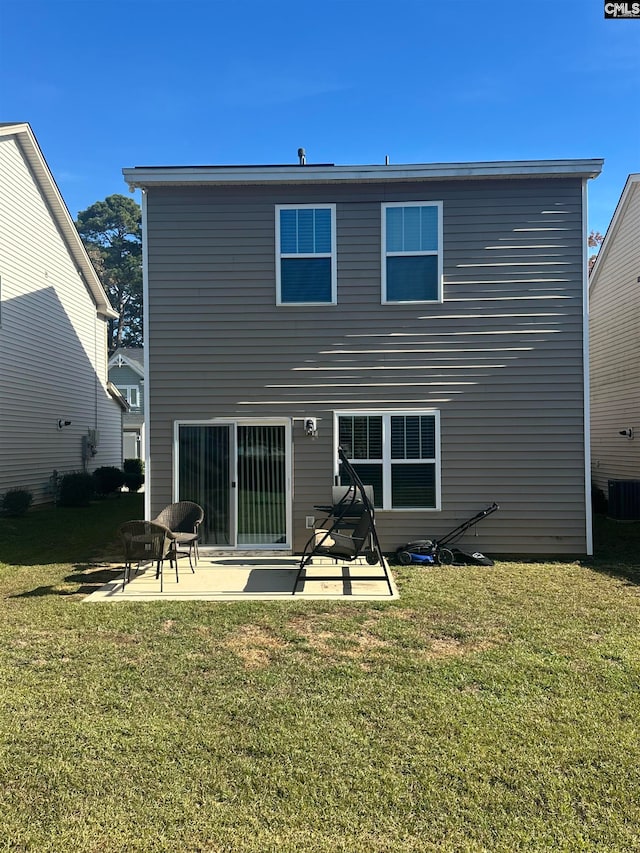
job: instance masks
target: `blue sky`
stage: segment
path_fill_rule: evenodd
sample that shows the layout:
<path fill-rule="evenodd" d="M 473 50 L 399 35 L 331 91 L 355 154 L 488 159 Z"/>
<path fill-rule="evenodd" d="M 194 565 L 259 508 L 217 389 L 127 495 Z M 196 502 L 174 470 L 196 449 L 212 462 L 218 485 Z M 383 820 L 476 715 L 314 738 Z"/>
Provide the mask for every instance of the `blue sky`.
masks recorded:
<path fill-rule="evenodd" d="M 297 147 L 306 148 L 308 162 L 339 163 L 398 163 L 605 157 L 604 173 L 590 185 L 590 227 L 605 232 L 628 173 L 640 170 L 640 20 L 604 21 L 602 0 L 385 0 L 295 0 L 206 0 L 0 0 L 0 120 L 29 121 L 72 215 L 113 193 L 128 193 L 120 172 L 124 166 L 297 162 Z"/>

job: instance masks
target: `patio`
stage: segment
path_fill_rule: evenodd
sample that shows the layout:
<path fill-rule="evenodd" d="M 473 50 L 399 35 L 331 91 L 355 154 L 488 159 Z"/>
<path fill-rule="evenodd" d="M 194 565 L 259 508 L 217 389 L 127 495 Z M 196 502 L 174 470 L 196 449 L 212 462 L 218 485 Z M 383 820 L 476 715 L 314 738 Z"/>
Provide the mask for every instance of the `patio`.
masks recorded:
<path fill-rule="evenodd" d="M 368 565 L 364 559 L 338 564 L 327 558 L 315 558 L 298 585 L 296 595 L 291 595 L 301 558 L 293 556 L 216 556 L 202 552 L 194 574 L 187 561 L 181 558 L 179 566 L 179 582 L 176 582 L 175 571 L 165 561 L 162 593 L 155 571 L 155 564 L 142 565 L 136 573 L 132 570 L 130 582 L 123 587 L 124 574 L 87 596 L 83 601 L 93 603 L 109 601 L 194 600 L 227 601 L 238 600 L 343 600 L 355 601 L 392 600 L 399 597 L 391 571 L 389 575 L 393 592 L 391 596 L 381 567 Z M 380 580 L 363 580 L 379 573 Z M 335 575 L 335 580 L 323 579 Z M 324 580 L 313 580 L 320 577 Z"/>

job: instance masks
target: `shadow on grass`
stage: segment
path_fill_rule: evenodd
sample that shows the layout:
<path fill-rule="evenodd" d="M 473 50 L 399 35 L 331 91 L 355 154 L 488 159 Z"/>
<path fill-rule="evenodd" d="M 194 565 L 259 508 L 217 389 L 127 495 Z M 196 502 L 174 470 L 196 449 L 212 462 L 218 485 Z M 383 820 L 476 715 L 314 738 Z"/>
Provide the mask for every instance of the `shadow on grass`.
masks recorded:
<path fill-rule="evenodd" d="M 62 579 L 61 585 L 52 585 L 40 586 L 28 591 L 9 596 L 16 599 L 35 598 L 53 595 L 64 597 L 80 595 L 84 596 L 89 595 L 108 583 L 112 582 L 122 575 L 123 569 L 119 566 L 113 568 L 101 566 L 84 565 L 75 565 L 73 572 Z M 68 589 L 61 588 L 62 583 L 67 584 L 80 584 L 76 588 Z"/>
<path fill-rule="evenodd" d="M 15 566 L 35 566 L 56 565 L 102 559 L 104 551 L 115 552 L 120 560 L 121 554 L 118 538 L 118 528 L 125 521 L 143 517 L 143 497 L 137 494 L 124 493 L 91 503 L 90 507 L 74 508 L 46 506 L 34 508 L 21 518 L 0 517 L 0 563 Z"/>
<path fill-rule="evenodd" d="M 542 563 L 564 565 L 568 563 L 577 564 L 588 570 L 620 579 L 631 585 L 640 586 L 640 521 L 618 521 L 602 515 L 594 515 L 593 525 L 594 537 L 594 557 L 587 557 L 579 555 L 555 554 L 526 556 L 521 553 L 507 554 L 490 554 L 498 563 L 516 563 L 522 567 L 538 565 Z M 397 580 L 401 582 L 404 578 L 403 567 L 395 565 L 391 554 L 391 560 Z M 409 567 L 407 578 L 411 576 L 413 567 Z"/>
<path fill-rule="evenodd" d="M 593 571 L 623 579 L 634 585 L 640 585 L 640 521 L 626 522 L 615 521 L 602 515 L 594 515 L 594 558 L 582 560 L 581 564 Z"/>

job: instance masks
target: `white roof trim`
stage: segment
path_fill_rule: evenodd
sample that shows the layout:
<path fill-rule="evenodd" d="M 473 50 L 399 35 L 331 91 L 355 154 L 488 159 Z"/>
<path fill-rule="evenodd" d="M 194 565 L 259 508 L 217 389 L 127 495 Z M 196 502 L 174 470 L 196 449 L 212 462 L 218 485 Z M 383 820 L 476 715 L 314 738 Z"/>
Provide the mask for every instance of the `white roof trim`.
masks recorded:
<path fill-rule="evenodd" d="M 124 412 L 127 412 L 131 409 L 127 401 L 116 386 L 109 380 L 107 383 L 107 390 L 110 395 L 121 407 Z"/>
<path fill-rule="evenodd" d="M 608 227 L 603 241 L 598 252 L 596 261 L 591 272 L 589 279 L 589 289 L 591 290 L 595 285 L 598 278 L 600 269 L 602 268 L 611 246 L 614 240 L 629 204 L 634 187 L 640 183 L 640 173 L 631 173 L 628 177 L 615 210 L 611 221 Z"/>
<path fill-rule="evenodd" d="M 211 166 L 155 167 L 143 166 L 123 169 L 124 178 L 131 189 L 173 184 L 190 185 L 261 184 L 284 183 L 296 184 L 387 181 L 423 181 L 441 179 L 515 178 L 546 177 L 579 177 L 596 178 L 600 173 L 604 162 L 601 158 L 572 160 L 500 161 L 490 162 L 435 164 L 341 166 L 328 165 L 280 166 Z"/>
<path fill-rule="evenodd" d="M 123 354 L 120 350 L 116 350 L 110 357 L 108 361 L 108 367 L 118 367 L 117 360 L 120 359 L 129 367 L 141 377 L 144 378 L 144 369 L 139 363 Z"/>
<path fill-rule="evenodd" d="M 15 137 L 32 171 L 34 178 L 43 194 L 53 218 L 56 223 L 81 276 L 96 305 L 98 313 L 110 319 L 116 319 L 119 315 L 112 307 L 92 264 L 72 219 L 29 124 L 25 123 L 0 124 L 0 137 Z"/>

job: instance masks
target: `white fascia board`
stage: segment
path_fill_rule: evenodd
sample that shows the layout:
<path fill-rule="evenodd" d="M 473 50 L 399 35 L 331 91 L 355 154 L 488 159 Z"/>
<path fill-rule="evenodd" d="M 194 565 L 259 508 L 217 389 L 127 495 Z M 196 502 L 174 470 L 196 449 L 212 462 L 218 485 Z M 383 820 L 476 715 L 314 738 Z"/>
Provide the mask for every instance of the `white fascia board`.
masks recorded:
<path fill-rule="evenodd" d="M 631 200 L 632 193 L 637 185 L 640 184 L 640 173 L 631 173 L 628 177 L 602 243 L 598 252 L 597 257 L 589 278 L 589 292 L 593 289 L 599 276 L 600 270 L 604 266 L 604 261 L 614 240 L 623 218 Z"/>
<path fill-rule="evenodd" d="M 130 410 L 130 406 L 117 387 L 109 380 L 107 383 L 107 390 L 110 395 L 121 407 L 124 412 L 128 412 Z"/>
<path fill-rule="evenodd" d="M 29 124 L 21 123 L 0 125 L 0 136 L 4 137 L 11 136 L 15 137 L 32 171 L 34 177 L 44 197 L 55 222 L 77 267 L 78 272 L 96 304 L 97 312 L 108 319 L 117 319 L 119 315 L 112 307 L 88 255 L 72 219 Z"/>
<path fill-rule="evenodd" d="M 142 378 L 144 378 L 144 367 L 140 363 L 133 360 L 124 355 L 120 352 L 116 350 L 108 360 L 108 367 L 117 367 L 116 361 L 121 358 L 123 362 Z"/>
<path fill-rule="evenodd" d="M 469 163 L 344 166 L 323 165 L 285 166 L 235 166 L 135 167 L 123 169 L 123 177 L 131 189 L 167 185 L 208 185 L 288 183 L 292 184 L 397 181 L 420 181 L 448 179 L 559 177 L 595 178 L 600 174 L 604 160 L 600 159 L 580 159 L 575 160 L 502 161 Z"/>

